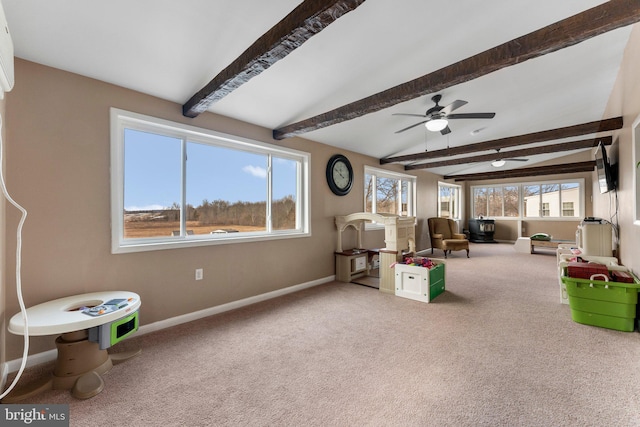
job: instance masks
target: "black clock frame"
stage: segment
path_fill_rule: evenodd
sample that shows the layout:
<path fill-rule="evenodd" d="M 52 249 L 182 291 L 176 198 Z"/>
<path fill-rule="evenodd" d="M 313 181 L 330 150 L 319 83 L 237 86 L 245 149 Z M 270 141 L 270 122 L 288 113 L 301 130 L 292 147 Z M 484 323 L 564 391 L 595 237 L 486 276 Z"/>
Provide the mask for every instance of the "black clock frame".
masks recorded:
<path fill-rule="evenodd" d="M 326 173 L 327 182 L 329 187 L 334 194 L 341 196 L 347 195 L 350 191 L 352 187 L 353 181 L 353 170 L 350 162 L 346 156 L 340 154 L 336 154 L 330 158 L 327 164 Z M 343 188 L 338 187 L 335 182 L 333 178 L 333 169 L 334 165 L 339 162 L 343 162 L 347 167 L 349 175 L 349 179 L 347 187 Z"/>

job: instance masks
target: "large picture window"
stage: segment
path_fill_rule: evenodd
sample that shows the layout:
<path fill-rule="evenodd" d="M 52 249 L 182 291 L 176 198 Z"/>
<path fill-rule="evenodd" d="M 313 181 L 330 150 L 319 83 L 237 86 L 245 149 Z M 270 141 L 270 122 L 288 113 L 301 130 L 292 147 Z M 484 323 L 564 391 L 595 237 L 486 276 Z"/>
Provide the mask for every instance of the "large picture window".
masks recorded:
<path fill-rule="evenodd" d="M 114 253 L 281 238 L 309 235 L 308 188 L 309 154 L 285 148 L 165 121 L 112 108 L 112 249 Z"/>
<path fill-rule="evenodd" d="M 477 186 L 472 188 L 473 200 L 473 216 L 524 218 L 569 218 L 574 219 L 583 216 L 584 180 L 571 181 L 513 184 L 494 186 Z"/>

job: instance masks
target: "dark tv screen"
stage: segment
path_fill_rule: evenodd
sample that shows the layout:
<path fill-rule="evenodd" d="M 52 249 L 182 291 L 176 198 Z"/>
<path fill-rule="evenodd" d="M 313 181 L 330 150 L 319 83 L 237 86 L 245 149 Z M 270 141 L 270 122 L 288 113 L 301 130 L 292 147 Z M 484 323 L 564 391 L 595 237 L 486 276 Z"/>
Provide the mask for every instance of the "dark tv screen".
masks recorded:
<path fill-rule="evenodd" d="M 615 184 L 614 177 L 612 171 L 611 165 L 609 163 L 606 150 L 604 145 L 601 141 L 598 145 L 595 156 L 596 163 L 596 167 L 600 191 L 601 193 L 605 193 L 611 191 L 615 189 Z"/>

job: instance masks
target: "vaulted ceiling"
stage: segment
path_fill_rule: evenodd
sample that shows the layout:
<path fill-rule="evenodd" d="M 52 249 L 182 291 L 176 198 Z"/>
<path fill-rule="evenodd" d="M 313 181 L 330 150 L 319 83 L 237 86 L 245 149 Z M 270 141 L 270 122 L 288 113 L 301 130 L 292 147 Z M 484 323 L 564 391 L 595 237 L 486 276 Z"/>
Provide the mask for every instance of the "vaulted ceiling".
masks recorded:
<path fill-rule="evenodd" d="M 518 174 L 541 174 L 535 164 L 590 149 L 594 139 L 622 126 L 620 117 L 600 122 L 616 77 L 632 24 L 640 20 L 640 4 L 635 0 L 601 0 L 516 2 L 508 0 L 438 2 L 421 0 L 305 0 L 250 1 L 246 0 L 192 0 L 184 2 L 153 0 L 94 2 L 31 0 L 2 0 L 18 57 L 80 74 L 176 102 L 189 118 L 208 111 L 272 129 L 275 139 L 297 136 L 379 158 L 382 163 L 401 163 L 408 169 L 425 169 L 435 173 L 465 179 L 496 171 L 490 160 L 499 157 L 527 158 L 527 162 L 508 162 L 500 170 L 525 169 Z M 441 106 L 460 100 L 468 101 L 454 113 L 496 112 L 493 119 L 449 120 L 450 133 L 430 132 L 421 125 L 396 133 L 426 119 L 396 114 L 401 113 L 422 115 L 435 104 L 431 99 L 434 94 L 442 95 Z"/>

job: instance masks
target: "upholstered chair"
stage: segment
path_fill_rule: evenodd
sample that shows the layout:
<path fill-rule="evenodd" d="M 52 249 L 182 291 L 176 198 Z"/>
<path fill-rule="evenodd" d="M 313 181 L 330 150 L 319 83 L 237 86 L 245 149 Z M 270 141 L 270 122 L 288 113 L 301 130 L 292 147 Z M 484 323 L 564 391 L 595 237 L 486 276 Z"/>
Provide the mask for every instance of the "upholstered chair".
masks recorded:
<path fill-rule="evenodd" d="M 435 217 L 428 219 L 428 225 L 431 242 L 431 253 L 433 254 L 434 247 L 443 250 L 445 258 L 453 251 L 466 250 L 467 258 L 469 257 L 469 241 L 465 238 L 464 234 L 461 234 L 456 231 L 456 224 L 452 219 Z"/>

